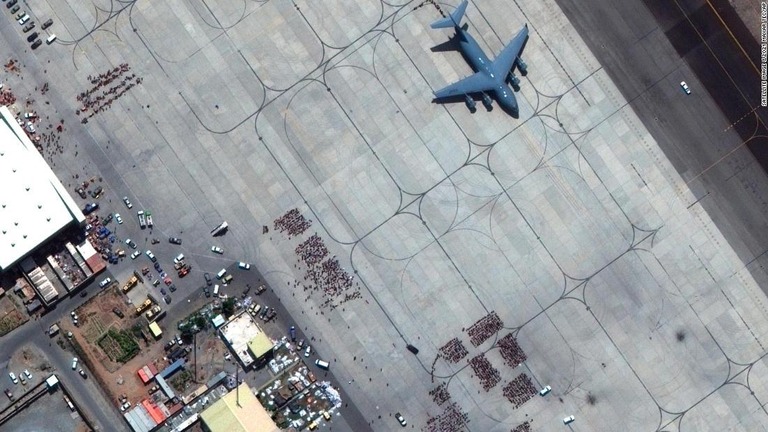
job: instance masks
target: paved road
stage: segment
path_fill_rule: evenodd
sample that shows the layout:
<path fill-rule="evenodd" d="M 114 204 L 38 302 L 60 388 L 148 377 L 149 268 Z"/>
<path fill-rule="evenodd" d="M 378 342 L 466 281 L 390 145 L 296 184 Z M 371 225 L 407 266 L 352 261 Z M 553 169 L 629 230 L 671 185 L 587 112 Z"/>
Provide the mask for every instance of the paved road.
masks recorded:
<path fill-rule="evenodd" d="M 654 0 L 624 2 L 556 0 L 559 5 L 656 140 L 666 155 L 697 195 L 697 200 L 689 205 L 701 204 L 766 291 L 768 279 L 765 268 L 768 263 L 768 232 L 764 228 L 768 222 L 768 181 L 765 172 L 749 149 L 764 149 L 756 154 L 765 161 L 765 126 L 768 110 L 759 107 L 759 80 L 753 61 L 745 53 L 759 53 L 730 8 L 718 1 L 714 9 L 702 0 L 672 3 Z M 685 79 L 694 93 L 688 97 L 683 93 L 678 84 Z"/>
<path fill-rule="evenodd" d="M 76 402 L 92 421 L 98 430 L 107 431 L 122 431 L 127 429 L 115 405 L 109 402 L 106 395 L 93 379 L 84 380 L 76 373 L 71 370 L 72 352 L 63 350 L 45 333 L 50 325 L 63 319 L 68 319 L 69 312 L 87 300 L 77 295 L 73 297 L 64 299 L 51 311 L 37 320 L 32 319 L 23 326 L 0 339 L 0 345 L 2 352 L 10 352 L 14 349 L 28 344 L 35 346 L 45 353 L 60 380 L 64 383 Z M 96 292 L 98 282 L 94 282 L 86 290 Z"/>

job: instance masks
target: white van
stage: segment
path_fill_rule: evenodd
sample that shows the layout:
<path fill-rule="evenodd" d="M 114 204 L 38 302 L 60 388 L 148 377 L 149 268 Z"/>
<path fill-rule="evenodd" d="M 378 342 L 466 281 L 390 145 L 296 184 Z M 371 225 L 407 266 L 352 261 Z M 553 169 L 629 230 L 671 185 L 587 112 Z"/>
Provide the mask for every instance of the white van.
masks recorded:
<path fill-rule="evenodd" d="M 214 287 L 213 294 L 215 296 L 217 296 L 219 291 L 219 286 L 217 283 Z"/>
<path fill-rule="evenodd" d="M 316 366 L 322 369 L 327 370 L 329 369 L 329 363 L 323 360 L 317 359 L 315 362 Z"/>
<path fill-rule="evenodd" d="M 52 34 L 46 39 L 46 43 L 49 44 L 53 43 L 57 38 L 58 37 L 54 34 Z"/>
<path fill-rule="evenodd" d="M 226 269 L 223 268 L 218 272 L 216 276 L 218 280 L 222 279 L 227 272 Z"/>

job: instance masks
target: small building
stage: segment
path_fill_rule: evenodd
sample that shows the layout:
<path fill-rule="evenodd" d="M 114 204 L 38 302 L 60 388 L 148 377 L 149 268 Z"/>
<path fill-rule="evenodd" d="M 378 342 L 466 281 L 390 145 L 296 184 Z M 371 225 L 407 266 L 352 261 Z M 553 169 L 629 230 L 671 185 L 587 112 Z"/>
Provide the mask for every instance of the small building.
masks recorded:
<path fill-rule="evenodd" d="M 178 359 L 158 374 L 163 378 L 167 378 L 183 367 L 185 363 L 185 359 Z"/>
<path fill-rule="evenodd" d="M 209 407 L 200 413 L 203 430 L 210 432 L 280 432 L 280 430 L 267 412 L 259 402 L 248 385 L 245 382 L 215 402 Z"/>
<path fill-rule="evenodd" d="M 260 358 L 253 356 L 249 347 L 249 343 L 255 340 L 254 345 L 257 352 L 261 353 L 265 350 L 265 346 L 272 342 L 249 313 L 242 311 L 219 328 L 219 333 L 225 343 L 245 369 L 250 367 Z"/>
<path fill-rule="evenodd" d="M 58 385 L 59 381 L 56 375 L 54 374 L 53 374 L 46 379 L 46 384 L 49 390 L 54 388 Z"/>
<path fill-rule="evenodd" d="M 214 327 L 214 328 L 218 329 L 221 326 L 226 322 L 222 314 L 218 314 L 218 315 L 214 317 L 211 321 Z"/>

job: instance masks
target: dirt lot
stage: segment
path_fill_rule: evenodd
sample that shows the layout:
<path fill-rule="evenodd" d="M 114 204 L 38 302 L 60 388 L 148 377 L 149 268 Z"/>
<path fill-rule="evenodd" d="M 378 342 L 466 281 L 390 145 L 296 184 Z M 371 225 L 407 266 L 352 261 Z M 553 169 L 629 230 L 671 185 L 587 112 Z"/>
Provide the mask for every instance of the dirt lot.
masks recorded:
<path fill-rule="evenodd" d="M 153 362 L 159 372 L 170 364 L 165 355 L 164 345 L 175 335 L 176 322 L 165 318 L 159 322 L 164 331 L 162 338 L 156 341 L 152 338 L 147 329 L 147 323 L 144 318 L 135 314 L 135 306 L 127 304 L 127 298 L 114 286 L 103 291 L 75 311 L 79 320 L 79 327 L 75 327 L 70 319 L 60 323 L 63 335 L 70 330 L 73 334 L 73 339 L 80 347 L 82 360 L 87 364 L 93 378 L 97 379 L 117 406 L 119 395 L 126 395 L 133 405 L 148 396 L 148 390 L 155 382 L 145 386 L 138 377 L 137 372 L 143 366 Z M 203 383 L 223 369 L 225 348 L 212 328 L 197 335 L 197 345 L 198 383 Z M 122 331 L 137 341 L 139 350 L 137 355 L 123 364 L 112 359 L 120 356 L 120 344 L 106 335 Z M 146 339 L 133 336 L 132 327 L 138 327 L 145 333 Z M 194 353 L 190 353 L 188 371 L 193 374 Z M 113 312 L 113 308 L 117 308 L 123 312 L 125 318 L 120 318 Z M 189 384 L 183 394 L 195 387 Z M 111 351 L 112 358 L 104 349 Z M 175 375 L 169 382 L 174 382 Z"/>
<path fill-rule="evenodd" d="M 3 389 L 9 388 L 16 398 L 48 377 L 53 370 L 45 354 L 33 346 L 24 346 L 13 352 L 8 363 L 8 372 L 12 372 L 20 379 L 26 369 L 32 374 L 32 378 L 19 383 L 14 386 L 6 375 Z M 3 394 L 0 400 L 0 411 L 8 406 L 10 402 Z"/>
<path fill-rule="evenodd" d="M 0 300 L 0 336 L 4 335 L 28 321 L 29 319 L 25 312 L 22 312 L 17 300 L 11 298 L 12 293 L 6 293 Z"/>

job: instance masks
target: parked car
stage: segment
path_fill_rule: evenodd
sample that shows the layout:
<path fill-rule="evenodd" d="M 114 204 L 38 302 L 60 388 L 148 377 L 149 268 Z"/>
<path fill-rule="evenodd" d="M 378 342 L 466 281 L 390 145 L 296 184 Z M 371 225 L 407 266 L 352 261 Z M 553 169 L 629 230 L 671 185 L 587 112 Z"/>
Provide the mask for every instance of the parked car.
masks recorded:
<path fill-rule="evenodd" d="M 162 267 L 161 269 L 160 263 L 156 262 L 155 261 L 154 266 L 155 270 L 159 272 L 162 272 Z"/>
<path fill-rule="evenodd" d="M 6 395 L 9 399 L 13 400 L 13 395 L 11 391 L 7 388 L 4 391 Z"/>
<path fill-rule="evenodd" d="M 156 262 L 156 258 L 152 252 L 150 251 L 152 250 L 147 250 L 145 253 L 148 258 L 153 262 Z"/>
<path fill-rule="evenodd" d="M 26 130 L 30 133 L 36 133 L 36 129 L 33 123 L 31 122 L 27 122 L 26 126 Z"/>
<path fill-rule="evenodd" d="M 140 251 L 136 250 L 130 256 L 132 260 L 136 259 L 141 253 Z"/>
<path fill-rule="evenodd" d="M 41 44 L 42 46 L 42 41 L 41 39 L 37 39 L 32 43 L 31 47 L 33 50 L 38 48 Z"/>
<path fill-rule="evenodd" d="M 249 270 L 251 266 L 250 264 L 244 262 L 240 262 L 239 261 L 238 266 L 240 269 Z"/>
<path fill-rule="evenodd" d="M 132 204 L 128 198 L 129 197 L 123 197 L 123 201 L 129 210 L 130 209 L 132 208 Z"/>
<path fill-rule="evenodd" d="M 72 370 L 76 370 L 77 368 L 78 361 L 77 357 L 73 357 L 72 364 Z"/>
<path fill-rule="evenodd" d="M 27 36 L 27 41 L 29 42 L 33 42 L 39 35 L 37 32 L 33 32 Z M 26 117 L 24 118 L 30 118 L 28 117 L 24 116 Z"/>
<path fill-rule="evenodd" d="M 124 318 L 124 314 L 123 313 L 119 308 L 116 307 L 112 309 L 113 313 L 114 313 L 120 318 Z"/>
<path fill-rule="evenodd" d="M 136 243 L 129 238 L 125 240 L 125 243 L 131 247 L 131 248 L 136 249 L 137 247 Z"/>
<path fill-rule="evenodd" d="M 32 21 L 28 23 L 23 27 L 23 32 L 26 33 L 35 28 L 35 23 L 36 22 Z"/>
<path fill-rule="evenodd" d="M 10 13 L 14 14 L 15 13 L 19 11 L 20 7 L 20 6 L 15 4 L 17 2 L 14 1 L 9 3 L 9 7 L 11 7 L 11 3 L 12 3 L 15 5 L 10 9 Z"/>
<path fill-rule="evenodd" d="M 81 368 L 80 368 L 78 372 L 84 379 L 87 379 L 87 375 L 85 371 Z"/>
<path fill-rule="evenodd" d="M 398 412 L 396 414 L 395 412 L 395 417 L 402 427 L 404 427 L 408 424 L 407 423 L 403 416 Z"/>
<path fill-rule="evenodd" d="M 43 28 L 41 29 L 46 29 L 52 25 L 53 23 L 53 19 L 49 19 L 43 23 L 41 27 Z"/>
<path fill-rule="evenodd" d="M 18 0 L 10 0 L 7 4 L 7 8 L 11 9 L 13 7 L 17 5 Z M 16 13 L 12 11 L 11 13 Z"/>
<path fill-rule="evenodd" d="M 18 384 L 18 380 L 16 376 L 13 372 L 9 372 L 9 377 L 13 383 L 14 384 Z"/>
<path fill-rule="evenodd" d="M 176 288 L 175 284 L 171 284 L 169 287 L 169 289 L 171 292 L 175 292 L 177 288 Z"/>
<path fill-rule="evenodd" d="M 114 216 L 114 217 L 118 224 L 123 224 L 123 221 L 121 215 L 119 213 L 115 213 Z"/>
<path fill-rule="evenodd" d="M 182 240 L 180 238 L 174 237 L 170 237 L 169 240 L 169 242 L 173 244 L 180 245 L 182 244 Z"/>
<path fill-rule="evenodd" d="M 102 221 L 102 225 L 106 225 L 110 223 L 113 219 L 114 216 L 112 214 L 108 214 Z"/>
<path fill-rule="evenodd" d="M 203 288 L 204 294 L 206 298 L 210 298 L 211 296 L 210 290 L 209 290 L 208 286 L 204 286 Z"/>
<path fill-rule="evenodd" d="M 680 84 L 681 87 L 686 94 L 690 95 L 691 93 L 691 91 L 689 87 L 685 81 L 682 81 Z"/>
<path fill-rule="evenodd" d="M 171 297 L 169 295 L 165 295 L 163 298 L 163 299 L 166 304 L 170 304 L 171 302 Z"/>
<path fill-rule="evenodd" d="M 167 295 L 167 292 L 164 287 L 161 287 L 160 291 L 162 295 Z"/>
<path fill-rule="evenodd" d="M 311 353 L 311 347 L 312 346 L 308 345 L 305 350 L 304 353 L 304 357 L 309 357 Z"/>
<path fill-rule="evenodd" d="M 204 276 L 207 286 L 211 286 L 212 284 L 212 280 L 208 272 L 204 273 Z"/>
<path fill-rule="evenodd" d="M 106 287 L 106 286 L 112 282 L 111 278 L 108 277 L 106 278 L 100 282 L 99 286 L 102 288 Z"/>
<path fill-rule="evenodd" d="M 83 187 L 77 187 L 76 190 L 76 194 L 77 192 L 79 196 L 84 199 L 87 197 L 86 193 Z"/>
<path fill-rule="evenodd" d="M 24 375 L 30 380 L 33 378 L 31 373 L 27 370 L 29 369 L 25 369 L 24 371 Z"/>
<path fill-rule="evenodd" d="M 219 254 L 223 254 L 223 249 L 217 246 L 212 246 L 211 249 L 212 252 Z"/>
<path fill-rule="evenodd" d="M 102 186 L 98 186 L 97 188 L 91 191 L 91 196 L 94 198 L 98 198 L 103 192 L 103 188 Z"/>
<path fill-rule="evenodd" d="M 27 15 L 26 13 L 18 20 L 18 24 L 21 25 L 23 25 L 27 23 L 30 19 L 29 15 Z"/>
<path fill-rule="evenodd" d="M 97 203 L 87 203 L 83 209 L 83 210 L 84 215 L 87 215 L 95 211 L 99 208 L 99 204 Z"/>

